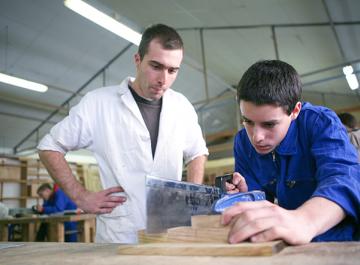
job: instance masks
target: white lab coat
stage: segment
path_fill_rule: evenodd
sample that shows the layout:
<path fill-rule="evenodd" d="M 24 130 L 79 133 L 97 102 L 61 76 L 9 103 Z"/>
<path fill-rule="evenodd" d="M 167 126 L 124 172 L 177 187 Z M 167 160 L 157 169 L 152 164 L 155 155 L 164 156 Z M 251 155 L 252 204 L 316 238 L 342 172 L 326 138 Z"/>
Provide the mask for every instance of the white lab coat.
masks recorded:
<path fill-rule="evenodd" d="M 197 157 L 208 153 L 197 118 L 196 112 L 190 102 L 181 94 L 170 89 L 164 93 L 160 118 L 158 139 L 154 159 L 152 156 L 150 135 L 136 103 L 128 87 L 130 76 L 118 86 L 107 87 L 94 90 L 86 94 L 78 104 L 70 110 L 69 116 L 54 126 L 38 145 L 38 150 L 50 150 L 62 152 L 84 148 L 92 151 L 99 165 L 101 182 L 104 188 L 123 186 L 127 200 L 124 204 L 114 209 L 112 213 L 97 215 L 96 242 L 137 243 L 137 231 L 145 228 L 146 221 L 145 210 L 145 176 L 149 175 L 172 179 L 181 180 L 183 161 L 188 162 Z"/>

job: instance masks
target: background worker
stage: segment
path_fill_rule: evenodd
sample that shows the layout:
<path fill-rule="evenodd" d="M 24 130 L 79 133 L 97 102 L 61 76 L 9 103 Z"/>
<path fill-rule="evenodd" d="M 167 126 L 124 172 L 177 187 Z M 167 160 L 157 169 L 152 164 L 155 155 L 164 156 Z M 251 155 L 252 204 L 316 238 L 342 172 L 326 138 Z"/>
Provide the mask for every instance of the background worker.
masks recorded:
<path fill-rule="evenodd" d="M 204 164 L 208 153 L 194 108 L 184 96 L 170 88 L 177 76 L 183 57 L 183 42 L 178 33 L 172 28 L 158 23 L 146 29 L 142 36 L 138 51 L 135 55 L 136 78 L 128 77 L 119 85 L 97 89 L 86 94 L 78 104 L 70 110 L 69 116 L 52 128 L 49 134 L 45 136 L 38 146 L 40 157 L 50 174 L 76 204 L 86 212 L 98 214 L 96 225 L 96 242 L 137 243 L 137 231 L 144 229 L 146 224 L 145 199 L 145 179 L 147 175 L 181 180 L 184 160 L 187 167 L 187 181 L 201 183 L 204 175 Z M 101 182 L 104 190 L 99 192 L 90 192 L 77 182 L 64 158 L 66 152 L 83 148 L 90 150 L 94 155 L 99 165 Z"/>
<path fill-rule="evenodd" d="M 44 183 L 38 188 L 37 193 L 39 197 L 43 199 L 43 205 L 37 205 L 35 210 L 39 213 L 44 214 L 52 214 L 64 212 L 66 210 L 76 210 L 77 206 L 75 204 L 60 188 L 56 186 L 53 189 L 48 183 Z M 77 242 L 77 222 L 64 222 L 65 238 L 65 242 Z M 37 236 L 36 241 L 43 241 L 47 232 L 48 226 L 43 222 L 39 229 Z"/>
<path fill-rule="evenodd" d="M 233 191 L 262 190 L 266 193 L 267 200 L 263 201 L 240 203 L 224 212 L 222 218 L 223 224 L 233 224 L 228 238 L 231 243 L 241 242 L 248 239 L 253 242 L 261 242 L 282 239 L 291 244 L 303 244 L 313 241 L 349 241 L 358 239 L 360 210 L 360 166 L 357 160 L 357 155 L 348 138 L 345 129 L 334 112 L 327 108 L 300 101 L 302 88 L 301 82 L 298 74 L 292 66 L 282 61 L 271 60 L 254 63 L 243 75 L 237 88 L 237 97 L 243 122 L 245 128 L 238 132 L 234 142 L 235 172 L 233 176 L 233 185 L 229 185 L 228 189 Z"/>
<path fill-rule="evenodd" d="M 345 127 L 348 133 L 349 139 L 350 137 L 350 142 L 354 145 L 357 150 L 358 154 L 358 159 L 360 163 L 360 130 L 358 127 L 357 121 L 355 117 L 352 114 L 348 113 L 340 113 L 342 114 L 338 114 L 338 116 Z"/>

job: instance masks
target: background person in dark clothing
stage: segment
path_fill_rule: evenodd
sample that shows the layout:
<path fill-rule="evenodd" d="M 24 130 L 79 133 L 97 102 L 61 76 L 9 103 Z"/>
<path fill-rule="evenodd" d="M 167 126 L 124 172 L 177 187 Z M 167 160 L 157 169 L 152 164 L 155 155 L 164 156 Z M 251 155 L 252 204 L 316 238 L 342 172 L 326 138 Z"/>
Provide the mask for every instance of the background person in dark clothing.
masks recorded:
<path fill-rule="evenodd" d="M 338 116 L 345 127 L 347 129 L 348 135 L 352 144 L 354 145 L 357 150 L 358 154 L 358 159 L 360 163 L 360 130 L 357 125 L 357 121 L 355 117 L 352 114 L 348 113 L 340 113 L 342 114 L 338 114 Z"/>
<path fill-rule="evenodd" d="M 70 199 L 59 187 L 55 186 L 54 190 L 49 183 L 44 183 L 38 188 L 37 193 L 44 201 L 43 205 L 37 205 L 36 208 L 37 212 L 44 214 L 52 214 L 62 212 L 66 210 L 76 210 L 77 206 Z M 77 236 L 75 231 L 77 230 L 77 226 L 76 222 L 65 222 L 64 227 L 65 233 L 70 231 L 75 232 L 70 234 L 65 234 L 65 242 L 77 242 Z M 47 229 L 47 226 L 43 223 L 40 227 L 36 240 L 40 241 L 44 240 Z"/>

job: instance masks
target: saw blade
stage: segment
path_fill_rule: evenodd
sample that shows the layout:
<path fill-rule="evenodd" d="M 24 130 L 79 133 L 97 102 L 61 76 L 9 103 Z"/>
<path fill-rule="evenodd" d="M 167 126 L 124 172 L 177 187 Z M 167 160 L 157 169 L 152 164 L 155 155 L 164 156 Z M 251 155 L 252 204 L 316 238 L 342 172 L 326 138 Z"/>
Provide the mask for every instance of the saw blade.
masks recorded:
<path fill-rule="evenodd" d="M 196 215 L 212 214 L 212 206 L 214 202 L 221 197 L 221 192 L 219 188 L 205 185 L 201 185 L 150 176 L 146 176 L 146 208 L 147 222 L 146 233 L 158 233 L 165 232 L 168 228 L 180 226 L 191 226 L 191 216 Z"/>

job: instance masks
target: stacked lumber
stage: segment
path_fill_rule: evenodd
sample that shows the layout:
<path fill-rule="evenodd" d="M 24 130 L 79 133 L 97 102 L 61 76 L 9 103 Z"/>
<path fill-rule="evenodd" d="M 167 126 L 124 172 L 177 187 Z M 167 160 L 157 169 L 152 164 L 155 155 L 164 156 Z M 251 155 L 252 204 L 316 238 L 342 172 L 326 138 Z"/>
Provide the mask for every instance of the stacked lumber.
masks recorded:
<path fill-rule="evenodd" d="M 147 234 L 142 231 L 139 234 L 140 245 L 124 245 L 119 247 L 119 254 L 126 255 L 155 255 L 178 256 L 267 256 L 275 254 L 285 247 L 284 241 L 275 241 L 263 243 L 255 243 L 245 242 L 237 244 L 229 244 L 227 240 L 229 231 L 229 227 L 225 227 L 220 224 L 220 215 L 211 215 L 207 216 L 192 216 L 192 225 L 189 227 L 177 227 L 168 229 L 166 233 L 158 234 Z"/>

